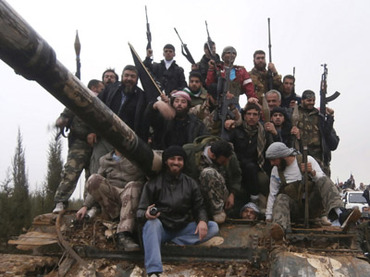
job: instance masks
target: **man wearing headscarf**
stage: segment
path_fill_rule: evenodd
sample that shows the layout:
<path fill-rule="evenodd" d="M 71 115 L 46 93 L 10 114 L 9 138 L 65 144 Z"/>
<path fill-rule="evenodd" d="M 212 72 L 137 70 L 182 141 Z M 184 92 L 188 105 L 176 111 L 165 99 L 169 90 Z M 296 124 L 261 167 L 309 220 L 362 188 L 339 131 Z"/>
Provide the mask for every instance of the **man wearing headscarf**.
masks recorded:
<path fill-rule="evenodd" d="M 188 113 L 191 106 L 191 97 L 186 91 L 177 91 L 171 94 L 170 103 L 166 103 L 165 101 L 158 101 L 153 104 L 149 104 L 145 113 L 145 121 L 151 126 L 153 131 L 152 136 L 151 145 L 153 149 L 162 150 L 167 148 L 172 145 L 177 145 L 181 146 L 187 143 L 193 142 L 196 137 L 206 135 L 208 134 L 206 127 L 203 122 L 194 115 Z"/>
<path fill-rule="evenodd" d="M 309 195 L 305 195 L 304 188 L 302 182 L 302 176 L 305 170 L 305 164 L 301 163 L 302 161 L 301 155 L 294 148 L 288 148 L 284 143 L 276 142 L 270 145 L 266 151 L 266 157 L 270 162 L 273 167 L 270 180 L 270 190 L 266 212 L 266 220 L 273 222 L 271 229 L 271 236 L 276 241 L 281 241 L 284 237 L 286 231 L 290 231 L 291 220 L 295 220 L 304 217 L 304 210 L 303 199 L 308 200 L 310 204 L 310 208 L 309 213 L 310 217 L 315 217 L 321 214 L 322 210 L 317 205 L 318 194 L 321 198 L 321 203 L 331 222 L 339 224 L 345 232 L 348 228 L 350 223 L 354 223 L 359 219 L 361 212 L 357 209 L 343 209 L 344 205 L 338 191 L 333 183 L 323 172 L 318 164 L 313 157 L 307 156 L 307 167 Z"/>

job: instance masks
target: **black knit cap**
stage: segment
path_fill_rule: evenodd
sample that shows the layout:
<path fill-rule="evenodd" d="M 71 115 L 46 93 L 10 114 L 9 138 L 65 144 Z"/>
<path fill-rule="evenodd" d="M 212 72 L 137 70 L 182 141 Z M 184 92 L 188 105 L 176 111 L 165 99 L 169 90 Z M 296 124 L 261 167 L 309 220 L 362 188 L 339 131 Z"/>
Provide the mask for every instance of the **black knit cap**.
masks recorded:
<path fill-rule="evenodd" d="M 163 50 L 166 49 L 170 49 L 174 51 L 175 51 L 175 47 L 171 44 L 166 44 L 163 49 Z"/>
<path fill-rule="evenodd" d="M 287 114 L 285 109 L 281 107 L 274 107 L 271 112 L 271 116 L 272 116 L 274 115 L 272 114 L 279 113 L 283 114 L 285 118 L 287 118 Z"/>
<path fill-rule="evenodd" d="M 168 158 L 176 156 L 182 156 L 185 162 L 187 156 L 184 150 L 181 146 L 175 145 L 173 145 L 164 150 L 164 151 L 162 154 L 162 160 L 163 162 L 167 161 Z"/>

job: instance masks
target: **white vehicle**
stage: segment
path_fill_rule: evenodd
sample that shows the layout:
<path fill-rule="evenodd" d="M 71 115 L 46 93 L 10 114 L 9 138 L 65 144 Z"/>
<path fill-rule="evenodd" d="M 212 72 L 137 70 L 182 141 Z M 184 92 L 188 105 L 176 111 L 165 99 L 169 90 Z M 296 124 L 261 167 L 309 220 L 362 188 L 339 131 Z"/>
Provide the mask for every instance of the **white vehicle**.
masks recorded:
<path fill-rule="evenodd" d="M 365 198 L 362 196 L 363 192 L 361 191 L 349 191 L 345 193 L 343 200 L 345 204 L 345 208 L 348 209 L 352 209 L 357 206 L 362 213 L 368 206 L 368 204 Z"/>

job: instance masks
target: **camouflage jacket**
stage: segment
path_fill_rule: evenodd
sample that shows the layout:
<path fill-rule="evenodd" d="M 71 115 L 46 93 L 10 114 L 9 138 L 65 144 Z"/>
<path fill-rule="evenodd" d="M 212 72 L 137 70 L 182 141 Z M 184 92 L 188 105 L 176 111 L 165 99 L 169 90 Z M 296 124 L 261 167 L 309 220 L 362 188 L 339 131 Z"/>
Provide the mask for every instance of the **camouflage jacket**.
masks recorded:
<path fill-rule="evenodd" d="M 264 94 L 269 91 L 268 76 L 268 70 L 260 71 L 255 68 L 253 68 L 249 73 L 253 83 L 255 92 L 257 95 L 260 104 L 261 102 L 262 104 L 262 94 Z M 281 75 L 277 74 L 273 76 L 273 89 L 279 90 L 279 89 L 282 85 L 281 79 Z"/>
<path fill-rule="evenodd" d="M 312 156 L 322 165 L 328 166 L 330 162 L 331 158 L 331 151 L 335 151 L 339 143 L 339 139 L 333 126 L 334 122 L 334 117 L 328 114 L 326 119 L 320 114 L 318 109 L 314 108 L 313 110 L 304 110 L 300 105 L 298 109 L 299 113 L 299 118 L 297 123 L 297 127 L 301 130 L 301 138 L 303 142 L 307 144 L 308 148 L 308 154 Z M 300 149 L 301 151 L 304 149 Z"/>
<path fill-rule="evenodd" d="M 238 160 L 234 152 L 227 166 L 220 166 L 214 163 L 210 164 L 204 162 L 203 154 L 205 147 L 210 145 L 214 141 L 222 139 L 216 136 L 202 136 L 195 139 L 193 143 L 185 144 L 183 147 L 187 155 L 187 159 L 185 165 L 184 173 L 185 173 L 197 181 L 198 182 L 201 171 L 206 167 L 212 167 L 219 171 L 221 175 L 225 178 L 226 185 L 230 193 L 234 193 L 234 195 L 240 192 L 241 182 L 241 171 Z"/>

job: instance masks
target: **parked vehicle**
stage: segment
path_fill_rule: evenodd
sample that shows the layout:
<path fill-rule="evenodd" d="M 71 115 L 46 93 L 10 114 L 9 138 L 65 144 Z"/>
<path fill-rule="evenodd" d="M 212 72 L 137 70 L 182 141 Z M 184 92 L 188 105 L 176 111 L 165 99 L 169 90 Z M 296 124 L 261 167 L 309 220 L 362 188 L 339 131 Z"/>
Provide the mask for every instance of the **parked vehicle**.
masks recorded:
<path fill-rule="evenodd" d="M 345 208 L 350 209 L 354 209 L 352 208 L 357 207 L 363 212 L 368 206 L 366 199 L 363 196 L 363 192 L 361 191 L 349 191 L 345 193 L 343 200 L 345 204 Z"/>

